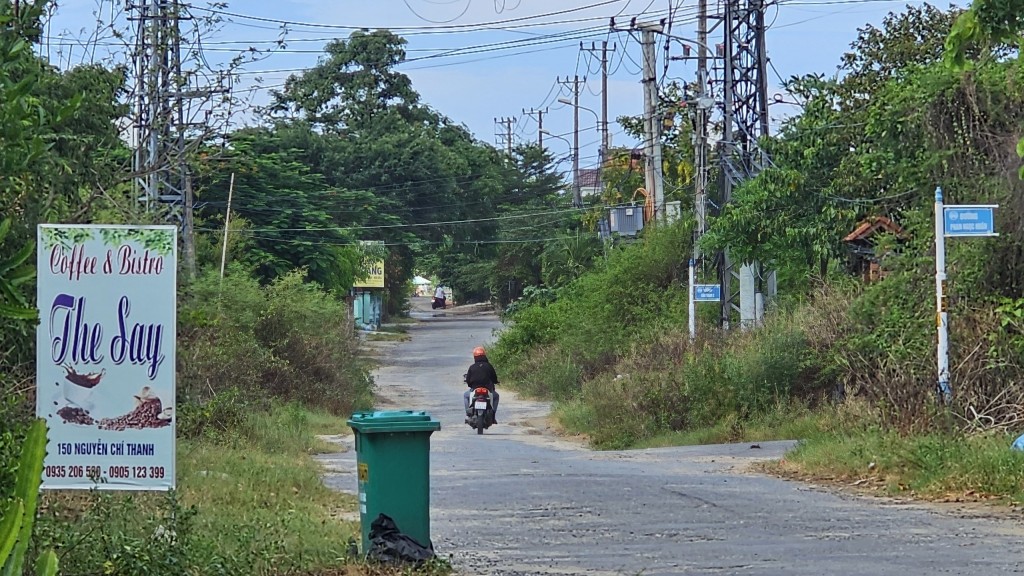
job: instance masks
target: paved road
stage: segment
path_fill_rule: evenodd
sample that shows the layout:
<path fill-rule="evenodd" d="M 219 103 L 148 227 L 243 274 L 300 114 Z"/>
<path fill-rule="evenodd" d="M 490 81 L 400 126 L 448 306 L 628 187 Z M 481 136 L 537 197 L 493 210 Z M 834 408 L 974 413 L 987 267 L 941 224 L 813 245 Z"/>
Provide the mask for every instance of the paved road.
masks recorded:
<path fill-rule="evenodd" d="M 506 390 L 502 400 L 501 424 L 480 437 L 463 422 L 461 376 L 469 364 L 472 347 L 490 340 L 497 323 L 493 317 L 430 318 L 411 329 L 412 341 L 390 346 L 376 380 L 396 408 L 426 409 L 442 421 L 442 430 L 432 436 L 432 534 L 438 554 L 451 554 L 461 573 L 487 575 L 587 574 L 592 575 L 648 574 L 878 575 L 999 574 L 1024 573 L 1024 525 L 1020 521 L 957 517 L 926 506 L 838 495 L 804 485 L 742 471 L 755 458 L 779 458 L 792 443 L 760 443 L 761 450 L 746 444 L 614 452 L 592 452 L 577 444 L 546 435 L 534 425 L 547 413 L 547 405 L 518 399 Z M 328 485 L 350 492 L 355 490 L 354 453 L 326 456 Z"/>

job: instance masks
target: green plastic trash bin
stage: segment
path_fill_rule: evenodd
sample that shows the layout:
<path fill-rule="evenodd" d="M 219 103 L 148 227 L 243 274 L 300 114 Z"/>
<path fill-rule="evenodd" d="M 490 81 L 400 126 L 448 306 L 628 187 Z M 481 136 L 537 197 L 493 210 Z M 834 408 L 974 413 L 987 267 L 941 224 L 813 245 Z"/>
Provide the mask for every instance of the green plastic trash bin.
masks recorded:
<path fill-rule="evenodd" d="M 400 531 L 427 546 L 430 542 L 429 517 L 429 438 L 432 433 L 440 429 L 440 422 L 422 411 L 377 411 L 355 413 L 346 423 L 354 430 L 357 459 L 358 491 L 363 554 L 368 553 L 370 525 L 382 512 L 394 520 Z"/>

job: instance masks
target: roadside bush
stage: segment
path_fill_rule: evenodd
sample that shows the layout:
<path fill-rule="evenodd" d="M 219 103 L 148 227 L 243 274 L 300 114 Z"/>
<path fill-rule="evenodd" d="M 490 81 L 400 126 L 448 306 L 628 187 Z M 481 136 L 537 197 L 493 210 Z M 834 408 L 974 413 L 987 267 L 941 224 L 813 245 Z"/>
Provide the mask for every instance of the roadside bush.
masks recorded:
<path fill-rule="evenodd" d="M 568 399 L 579 393 L 582 374 L 579 365 L 571 355 L 566 354 L 558 344 L 552 344 L 540 348 L 535 352 L 526 356 L 521 362 L 512 364 L 506 367 L 498 361 L 502 371 L 499 375 L 503 380 L 514 382 L 517 389 L 529 395 L 537 397 Z"/>
<path fill-rule="evenodd" d="M 204 402 L 185 402 L 177 413 L 177 433 L 180 437 L 211 440 L 219 440 L 232 433 L 243 429 L 254 410 L 266 408 L 260 403 L 236 388 L 228 388 L 208 397 Z"/>
<path fill-rule="evenodd" d="M 530 285 L 524 288 L 521 298 L 512 302 L 506 306 L 502 312 L 503 317 L 510 318 L 522 310 L 532 307 L 545 305 L 555 301 L 557 297 L 557 292 L 553 289 L 547 287 Z"/>
<path fill-rule="evenodd" d="M 367 363 L 359 357 L 356 338 L 349 324 L 345 303 L 313 284 L 304 282 L 302 271 L 296 271 L 283 276 L 267 286 L 261 286 L 241 269 L 235 268 L 221 282 L 214 273 L 203 275 L 193 284 L 179 308 L 179 392 L 182 397 L 182 433 L 200 435 L 232 429 L 246 410 L 258 408 L 270 397 L 297 402 L 336 414 L 345 414 L 371 404 L 372 384 Z"/>
<path fill-rule="evenodd" d="M 546 296 L 532 305 L 518 306 L 508 315 L 510 325 L 503 331 L 491 357 L 510 374 L 512 380 L 526 382 L 529 375 L 531 392 L 558 399 L 567 399 L 579 393 L 582 378 L 591 378 L 612 365 L 639 338 L 659 326 L 684 326 L 686 321 L 686 287 L 680 282 L 687 274 L 686 264 L 678 255 L 690 242 L 690 227 L 681 221 L 650 232 L 642 241 L 611 252 L 606 263 L 558 290 L 556 300 Z M 574 383 L 567 382 L 566 376 L 575 373 L 581 377 Z M 556 353 L 562 360 L 552 359 Z"/>
<path fill-rule="evenodd" d="M 221 283 L 215 273 L 209 272 L 198 277 L 179 298 L 178 325 L 178 391 L 182 401 L 203 401 L 223 391 L 236 390 L 252 395 L 262 395 L 268 373 L 282 361 L 261 345 L 256 336 L 255 328 L 267 307 L 265 288 L 240 268 L 233 265 Z"/>
<path fill-rule="evenodd" d="M 800 314 L 788 314 L 771 318 L 765 329 L 733 335 L 727 340 L 714 331 L 691 346 L 687 333 L 675 329 L 659 332 L 637 345 L 609 371 L 585 382 L 576 408 L 562 412 L 577 420 L 566 425 L 571 428 L 587 426 L 595 447 L 622 448 L 660 434 L 728 424 L 738 430 L 748 421 L 760 419 L 780 409 L 789 410 L 795 401 L 799 406 L 817 403 L 830 384 L 818 380 L 820 366 L 808 360 L 809 342 L 798 321 Z"/>
<path fill-rule="evenodd" d="M 1024 409 L 1024 353 L 1019 336 L 1014 333 L 1015 309 L 1008 298 L 957 297 L 961 294 L 972 294 L 971 281 L 958 283 L 956 274 L 952 274 L 948 285 L 951 382 L 953 397 L 950 406 L 942 405 L 937 388 L 934 262 L 927 249 L 928 232 L 919 232 L 923 238 L 886 260 L 890 271 L 883 280 L 865 286 L 822 289 L 822 310 L 811 327 L 812 343 L 823 370 L 847 395 L 865 398 L 877 408 L 883 427 L 905 434 L 955 430 L 974 432 L 1020 426 Z M 970 271 L 977 262 L 965 267 Z"/>
<path fill-rule="evenodd" d="M 267 307 L 256 327 L 256 334 L 261 344 L 283 361 L 277 365 L 276 376 L 268 382 L 273 396 L 292 400 L 336 414 L 347 414 L 357 407 L 368 407 L 371 402 L 371 382 L 367 364 L 358 355 L 358 340 L 349 319 L 345 302 L 323 291 L 313 284 L 303 282 L 301 274 L 292 273 L 274 282 L 266 289 Z"/>
<path fill-rule="evenodd" d="M 174 493 L 155 495 L 92 492 L 86 495 L 48 494 L 44 496 L 45 511 L 39 518 L 37 536 L 40 545 L 54 547 L 61 558 L 61 571 L 66 574 L 108 574 L 114 576 L 141 576 L 145 574 L 159 574 L 171 576 L 185 576 L 199 571 L 216 576 L 240 573 L 245 564 L 218 554 L 208 538 L 194 529 L 195 509 L 183 506 Z"/>
<path fill-rule="evenodd" d="M 1009 449 L 1014 436 L 996 432 L 969 436 L 958 433 L 927 433 L 907 436 L 894 430 L 885 430 L 878 426 L 863 424 L 873 420 L 869 415 L 854 421 L 846 421 L 841 428 L 824 431 L 808 438 L 797 446 L 778 467 L 780 472 L 814 477 L 827 476 L 847 481 L 866 477 L 879 481 L 892 492 L 912 491 L 918 495 L 930 498 L 985 499 L 990 496 L 1003 496 L 1018 504 L 1024 501 L 1024 453 Z"/>

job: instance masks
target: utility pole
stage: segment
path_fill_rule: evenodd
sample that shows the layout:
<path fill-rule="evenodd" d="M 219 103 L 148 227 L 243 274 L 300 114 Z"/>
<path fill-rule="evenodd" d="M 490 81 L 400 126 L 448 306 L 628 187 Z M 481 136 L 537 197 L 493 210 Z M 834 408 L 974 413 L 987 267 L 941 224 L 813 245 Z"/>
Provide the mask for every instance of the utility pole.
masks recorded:
<path fill-rule="evenodd" d="M 505 118 L 506 130 L 507 153 L 510 157 L 513 155 L 514 141 L 513 131 L 516 120 L 514 117 Z"/>
<path fill-rule="evenodd" d="M 695 176 L 694 213 L 696 223 L 693 235 L 693 249 L 689 264 L 689 333 L 691 342 L 696 339 L 695 286 L 703 265 L 700 242 L 707 228 L 706 212 L 707 208 L 708 160 L 708 149 L 707 145 L 708 133 L 709 111 L 715 104 L 715 99 L 711 97 L 710 88 L 707 78 L 708 57 L 715 58 L 707 42 L 707 0 L 698 0 L 698 39 L 694 40 L 673 36 L 671 37 L 682 42 L 697 42 L 700 51 L 697 58 L 697 78 L 694 89 L 694 97 L 685 99 L 687 104 L 693 104 L 693 135 Z M 683 56 L 669 58 L 671 60 L 690 60 L 690 45 L 683 43 Z"/>
<path fill-rule="evenodd" d="M 532 109 L 528 111 L 523 108 L 523 114 L 532 116 L 536 113 L 538 125 L 538 146 L 543 150 L 543 116 L 547 113 L 548 109 Z"/>
<path fill-rule="evenodd" d="M 611 146 L 608 116 L 608 52 L 614 53 L 617 49 L 617 45 L 613 44 L 609 50 L 607 41 L 603 41 L 599 50 L 593 42 L 589 49 L 583 47 L 581 42 L 581 50 L 586 52 L 595 53 L 599 53 L 601 57 L 602 81 L 602 104 L 601 127 L 602 136 L 601 149 L 601 159 L 602 167 L 607 159 L 607 153 Z"/>
<path fill-rule="evenodd" d="M 235 173 L 231 173 L 228 195 L 227 207 L 225 215 L 225 219 L 222 252 L 222 258 L 220 268 L 220 280 L 222 283 L 224 275 L 226 260 L 227 243 L 230 226 L 231 205 L 232 201 L 235 178 Z"/>
<path fill-rule="evenodd" d="M 185 265 L 185 269 L 188 276 L 194 278 L 196 273 L 196 260 L 194 240 L 194 213 L 193 209 L 194 201 L 194 193 L 191 174 L 185 173 L 185 191 L 183 209 L 183 233 L 184 237 L 183 242 L 183 249 Z"/>
<path fill-rule="evenodd" d="M 729 7 L 735 0 L 725 0 L 726 5 L 724 17 L 725 31 L 725 40 L 723 44 L 723 64 L 721 68 L 724 75 L 723 83 L 723 101 L 722 139 L 719 143 L 718 157 L 722 163 L 723 172 L 722 185 L 722 205 L 730 203 L 733 183 L 736 179 L 735 169 L 731 160 L 733 137 L 732 130 L 734 114 L 733 95 L 733 62 L 731 32 L 732 26 L 730 15 L 732 11 Z M 723 330 L 729 330 L 735 300 L 739 298 L 733 294 L 733 266 L 727 249 L 723 249 L 718 256 L 718 275 L 721 286 L 721 311 L 720 324 Z"/>
<path fill-rule="evenodd" d="M 696 339 L 696 313 L 694 297 L 694 286 L 698 280 L 698 271 L 702 266 L 702 255 L 700 249 L 700 242 L 706 230 L 707 186 L 708 165 L 707 140 L 708 111 L 715 101 L 708 97 L 707 66 L 708 48 L 707 39 L 708 35 L 707 24 L 707 0 L 698 0 L 698 44 L 696 102 L 694 124 L 694 157 L 695 177 L 694 211 L 696 223 L 693 238 L 692 257 L 689 264 L 689 334 L 691 342 Z"/>
<path fill-rule="evenodd" d="M 660 98 L 658 92 L 658 81 L 656 69 L 656 35 L 663 31 L 663 23 L 637 23 L 632 24 L 641 31 L 641 44 L 643 52 L 643 83 L 645 95 L 645 120 L 647 148 L 647 161 L 646 178 L 648 190 L 652 195 L 654 207 L 653 219 L 656 223 L 665 214 L 665 201 L 663 188 L 661 131 L 662 125 L 659 111 Z"/>
<path fill-rule="evenodd" d="M 707 100 L 707 41 L 708 37 L 707 24 L 707 0 L 698 0 L 698 33 L 697 98 L 695 146 L 695 187 L 694 210 L 696 218 L 696 226 L 693 250 L 694 261 L 699 265 L 701 258 L 699 242 L 706 230 L 707 184 L 708 168 L 707 141 L 708 107 L 704 105 Z"/>
<path fill-rule="evenodd" d="M 504 147 L 507 154 L 511 157 L 513 153 L 514 140 L 513 133 L 513 128 L 516 120 L 513 116 L 506 118 L 495 118 L 494 121 L 500 128 L 500 132 L 496 132 L 496 138 L 497 144 Z"/>
<path fill-rule="evenodd" d="M 579 161 L 580 157 L 579 142 L 579 99 L 581 87 L 581 81 L 578 75 L 570 81 L 568 77 L 564 80 L 558 79 L 558 82 L 564 85 L 571 85 L 573 96 L 574 121 L 573 138 L 573 201 L 574 207 L 579 208 L 583 206 L 580 183 Z"/>
<path fill-rule="evenodd" d="M 655 222 L 665 214 L 665 201 L 663 185 L 663 166 L 661 137 L 662 123 L 660 112 L 660 101 L 657 70 L 656 35 L 664 33 L 666 19 L 658 22 L 637 22 L 636 18 L 631 18 L 629 31 L 639 30 L 641 34 L 641 45 L 643 53 L 644 119 L 645 135 L 645 186 L 653 200 L 654 212 L 653 218 Z M 611 30 L 618 30 L 614 17 L 611 21 Z"/>
<path fill-rule="evenodd" d="M 601 143 L 599 154 L 598 183 L 598 189 L 603 191 L 603 173 L 609 158 L 609 152 L 611 145 L 608 117 L 608 56 L 609 50 L 607 41 L 603 41 L 599 51 L 593 42 L 589 49 L 583 47 L 581 42 L 581 50 L 592 53 L 601 53 L 602 86 Z M 614 43 L 609 51 L 613 53 L 618 49 Z"/>

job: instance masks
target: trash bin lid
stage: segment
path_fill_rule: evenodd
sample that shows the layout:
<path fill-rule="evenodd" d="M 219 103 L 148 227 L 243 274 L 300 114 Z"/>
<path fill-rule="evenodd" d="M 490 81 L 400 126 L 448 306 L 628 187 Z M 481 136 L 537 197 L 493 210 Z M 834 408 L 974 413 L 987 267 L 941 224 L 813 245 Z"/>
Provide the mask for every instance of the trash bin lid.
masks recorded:
<path fill-rule="evenodd" d="M 432 432 L 440 429 L 440 421 L 433 418 L 424 411 L 400 410 L 361 412 L 354 413 L 347 422 L 350 427 L 361 433 L 403 432 Z"/>

